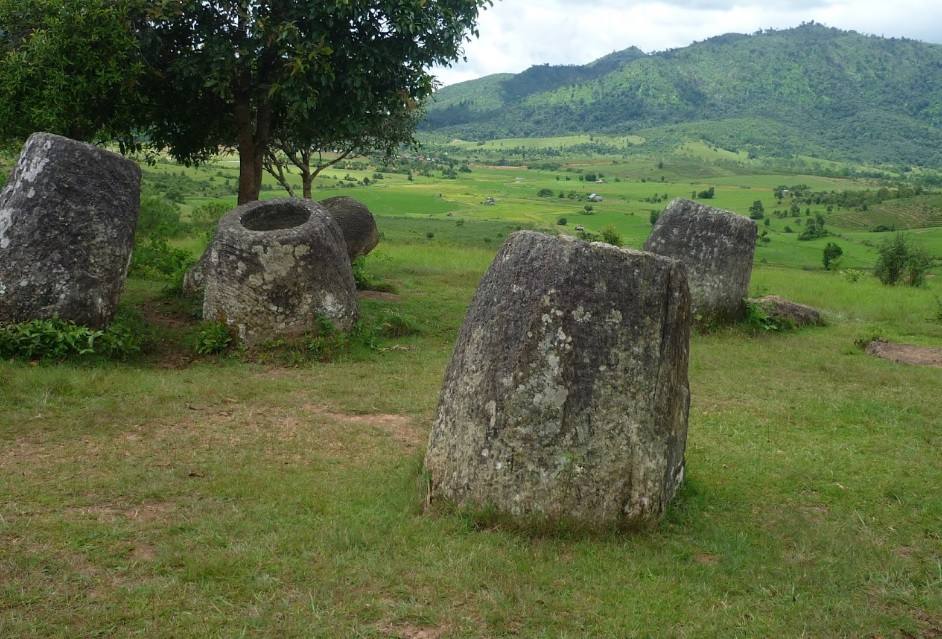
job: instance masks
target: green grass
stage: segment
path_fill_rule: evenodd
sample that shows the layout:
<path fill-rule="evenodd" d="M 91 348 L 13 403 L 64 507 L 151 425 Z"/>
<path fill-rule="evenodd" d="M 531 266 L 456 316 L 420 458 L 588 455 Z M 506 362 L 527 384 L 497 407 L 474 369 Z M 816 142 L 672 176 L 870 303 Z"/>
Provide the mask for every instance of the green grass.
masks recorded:
<path fill-rule="evenodd" d="M 391 312 L 409 318 L 419 334 L 379 340 L 378 349 L 346 353 L 328 363 L 299 360 L 290 366 L 237 356 L 182 357 L 166 345 L 184 338 L 187 326 L 161 325 L 165 342 L 155 353 L 125 365 L 0 362 L 0 636 L 5 637 L 581 637 L 932 636 L 942 630 L 942 532 L 942 457 L 942 370 L 898 365 L 866 356 L 854 341 L 875 336 L 928 345 L 942 345 L 938 276 L 924 289 L 882 287 L 869 273 L 856 280 L 820 269 L 821 240 L 806 243 L 780 232 L 786 220 L 773 220 L 772 242 L 757 251 L 752 293 L 774 293 L 822 308 L 829 326 L 761 336 L 737 327 L 692 337 L 690 376 L 692 394 L 687 481 L 661 524 L 649 532 L 589 534 L 512 531 L 451 512 L 424 512 L 421 461 L 443 374 L 468 303 L 500 243 L 519 226 L 563 230 L 616 226 L 631 246 L 640 246 L 650 229 L 645 196 L 690 192 L 692 182 L 653 184 L 614 167 L 605 185 L 584 185 L 573 172 L 476 167 L 456 180 L 390 178 L 380 185 L 335 191 L 362 199 L 376 209 L 383 241 L 365 263 L 373 277 L 396 288 L 396 295 L 361 300 L 361 311 L 368 322 Z M 807 182 L 808 176 L 736 176 L 716 181 L 718 205 L 742 212 L 757 198 L 772 203 L 770 184 Z M 123 301 L 157 321 L 173 311 L 159 283 L 131 279 Z M 869 266 L 877 234 L 834 227 L 845 250 L 844 268 Z M 590 217 L 573 212 L 584 203 L 536 197 L 541 187 L 599 191 L 607 198 Z M 913 233 L 940 255 L 942 236 L 934 229 Z M 175 243 L 196 252 L 200 238 L 181 238 Z M 554 225 L 560 213 L 570 220 L 565 228 Z M 216 167 L 192 175 L 215 175 Z"/>

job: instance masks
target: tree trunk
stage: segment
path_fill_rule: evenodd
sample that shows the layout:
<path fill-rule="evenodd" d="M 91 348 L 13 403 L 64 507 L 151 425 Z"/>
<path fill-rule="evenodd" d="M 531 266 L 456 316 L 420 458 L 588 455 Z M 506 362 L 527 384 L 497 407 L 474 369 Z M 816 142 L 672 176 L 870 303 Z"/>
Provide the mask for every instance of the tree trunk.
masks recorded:
<path fill-rule="evenodd" d="M 238 205 L 258 200 L 260 195 L 263 173 L 263 157 L 268 147 L 270 135 L 270 108 L 268 104 L 259 105 L 254 124 L 249 99 L 245 98 L 238 101 L 235 107 L 235 117 L 238 130 L 238 138 L 240 167 Z"/>
<path fill-rule="evenodd" d="M 260 163 L 253 139 L 252 143 L 240 143 L 239 148 L 240 169 L 239 182 L 238 204 L 243 204 L 259 199 L 261 183 L 261 168 Z"/>
<path fill-rule="evenodd" d="M 308 200 L 312 199 L 312 187 L 314 176 L 309 169 L 304 169 L 301 176 L 303 188 L 303 197 Z"/>

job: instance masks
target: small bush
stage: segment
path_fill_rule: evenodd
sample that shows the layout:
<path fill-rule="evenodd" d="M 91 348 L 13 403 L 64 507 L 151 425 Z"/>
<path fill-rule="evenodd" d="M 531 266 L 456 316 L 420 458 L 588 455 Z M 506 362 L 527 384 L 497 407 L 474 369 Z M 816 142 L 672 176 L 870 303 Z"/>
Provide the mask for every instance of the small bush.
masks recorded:
<path fill-rule="evenodd" d="M 417 335 L 421 333 L 421 327 L 411 318 L 396 312 L 388 312 L 380 318 L 378 326 L 378 333 L 384 337 L 391 338 L 399 338 Z"/>
<path fill-rule="evenodd" d="M 874 270 L 876 275 L 884 285 L 893 285 L 902 282 L 914 287 L 923 285 L 927 274 L 932 265 L 932 258 L 924 249 L 912 243 L 909 237 L 899 232 L 895 237 L 885 240 L 878 248 L 879 256 Z"/>
<path fill-rule="evenodd" d="M 851 283 L 855 283 L 859 281 L 863 276 L 863 272 L 859 270 L 855 269 L 848 269 L 841 272 L 841 274 L 846 281 Z"/>
<path fill-rule="evenodd" d="M 195 208 L 190 215 L 191 224 L 194 229 L 214 234 L 215 228 L 220 218 L 227 213 L 230 207 L 227 203 L 220 201 L 212 201 Z"/>
<path fill-rule="evenodd" d="M 606 243 L 621 247 L 622 243 L 622 237 L 613 226 L 609 225 L 602 230 L 601 235 L 601 240 Z"/>
<path fill-rule="evenodd" d="M 745 324 L 757 332 L 781 332 L 793 328 L 790 324 L 770 317 L 760 305 L 753 302 L 746 302 L 746 315 L 744 321 Z"/>
<path fill-rule="evenodd" d="M 181 221 L 181 212 L 176 203 L 158 195 L 144 195 L 141 199 L 137 229 L 137 233 L 141 235 L 160 237 L 176 237 L 186 232 L 186 227 Z"/>
<path fill-rule="evenodd" d="M 654 226 L 657 222 L 660 216 L 660 212 L 659 212 L 655 210 L 651 210 L 649 216 L 649 220 L 651 225 Z"/>
<path fill-rule="evenodd" d="M 232 335 L 229 328 L 224 322 L 216 321 L 207 321 L 202 324 L 194 339 L 194 348 L 195 352 L 201 355 L 210 355 L 222 353 L 232 344 Z"/>
<path fill-rule="evenodd" d="M 567 225 L 567 218 L 563 217 L 559 217 L 557 221 L 557 225 L 563 226 Z"/>
<path fill-rule="evenodd" d="M 0 327 L 0 357 L 30 360 L 61 360 L 97 357 L 123 360 L 140 353 L 149 341 L 150 331 L 139 316 L 126 311 L 120 311 L 110 326 L 103 330 L 94 329 L 56 318 L 42 319 Z"/>
<path fill-rule="evenodd" d="M 353 275 L 357 289 L 366 291 L 395 292 L 395 287 L 389 284 L 381 282 L 368 270 L 365 255 L 355 259 L 352 263 Z"/>
<path fill-rule="evenodd" d="M 835 266 L 843 254 L 843 251 L 841 247 L 835 243 L 829 241 L 823 250 L 823 265 L 826 270 L 830 270 L 832 266 Z"/>
<path fill-rule="evenodd" d="M 135 244 L 129 271 L 129 275 L 146 279 L 164 280 L 173 282 L 182 279 L 184 273 L 195 261 L 187 251 L 170 246 L 164 237 L 151 237 L 147 239 L 143 238 Z"/>

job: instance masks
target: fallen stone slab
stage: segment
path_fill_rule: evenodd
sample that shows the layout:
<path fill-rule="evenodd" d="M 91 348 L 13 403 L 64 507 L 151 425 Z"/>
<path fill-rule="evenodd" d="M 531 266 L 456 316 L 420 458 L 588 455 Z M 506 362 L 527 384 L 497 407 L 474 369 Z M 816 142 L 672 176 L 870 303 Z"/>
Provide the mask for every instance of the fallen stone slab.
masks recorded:
<path fill-rule="evenodd" d="M 511 234 L 482 280 L 466 316 L 446 375 L 425 461 L 431 480 L 431 497 L 471 508 L 488 508 L 512 516 L 573 520 L 592 527 L 638 524 L 657 520 L 664 512 L 683 477 L 689 398 L 687 373 L 690 329 L 689 296 L 683 265 L 675 260 L 607 245 L 524 231 Z"/>
<path fill-rule="evenodd" d="M 820 326 L 826 324 L 820 312 L 813 307 L 793 302 L 775 295 L 760 297 L 747 300 L 761 309 L 769 318 L 782 325 L 795 328 L 807 326 Z"/>

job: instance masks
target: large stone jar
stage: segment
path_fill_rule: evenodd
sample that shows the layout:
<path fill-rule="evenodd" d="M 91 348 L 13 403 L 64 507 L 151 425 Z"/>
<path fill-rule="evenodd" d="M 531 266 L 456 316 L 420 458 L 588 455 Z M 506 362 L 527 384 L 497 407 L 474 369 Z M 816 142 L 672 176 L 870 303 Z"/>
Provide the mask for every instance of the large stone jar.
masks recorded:
<path fill-rule="evenodd" d="M 368 254 L 379 244 L 379 234 L 375 219 L 370 211 L 364 204 L 353 198 L 344 196 L 323 199 L 320 203 L 327 209 L 328 213 L 341 229 L 346 243 L 349 257 L 351 261 Z"/>
<path fill-rule="evenodd" d="M 338 330 L 350 330 L 357 319 L 357 298 L 351 266 L 341 231 L 319 204 L 310 201 L 297 199 L 279 199 L 248 203 L 233 210 L 220 220 L 217 232 L 204 263 L 204 318 L 224 321 L 234 329 L 243 343 L 250 346 L 275 338 L 296 336 L 314 329 L 318 316 L 329 320 Z"/>
<path fill-rule="evenodd" d="M 36 133 L 28 139 L 6 187 L 0 194 L 0 324 L 55 317 L 97 328 L 103 327 L 113 318 L 127 274 L 139 212 L 141 171 L 135 163 L 98 147 L 47 133 Z"/>
<path fill-rule="evenodd" d="M 658 219 L 645 245 L 645 250 L 679 260 L 685 264 L 690 287 L 693 316 L 702 323 L 735 321 L 743 317 L 753 263 L 757 230 L 755 222 L 737 214 L 683 199 L 673 200 Z"/>
<path fill-rule="evenodd" d="M 446 375 L 426 458 L 433 499 L 444 499 L 463 507 L 492 509 L 513 517 L 576 521 L 589 526 L 631 525 L 654 521 L 663 513 L 683 477 L 688 410 L 689 297 L 683 265 L 675 260 L 601 244 L 523 231 L 510 236 L 481 282 L 463 325 Z"/>

